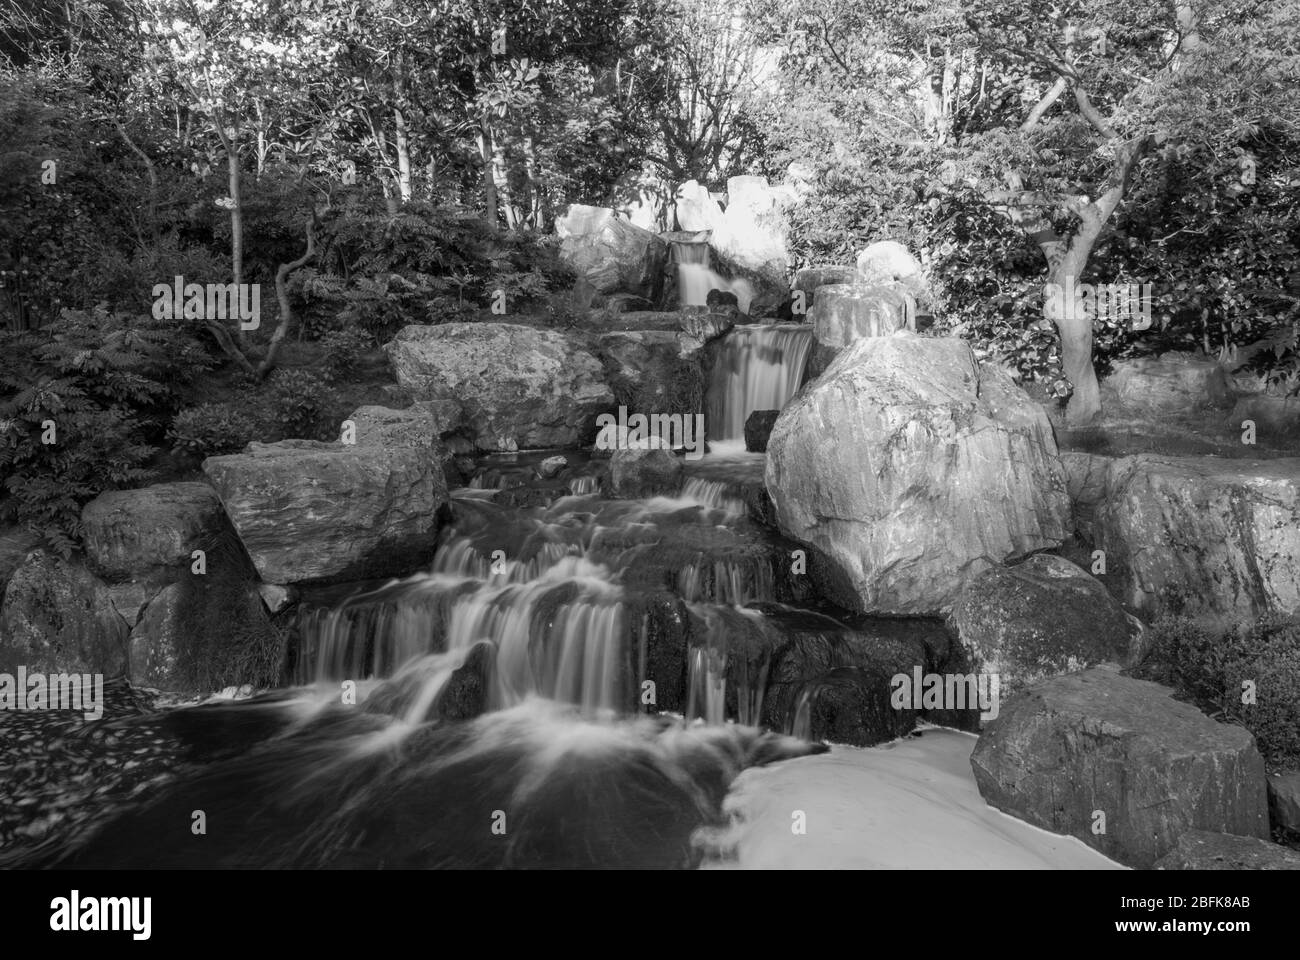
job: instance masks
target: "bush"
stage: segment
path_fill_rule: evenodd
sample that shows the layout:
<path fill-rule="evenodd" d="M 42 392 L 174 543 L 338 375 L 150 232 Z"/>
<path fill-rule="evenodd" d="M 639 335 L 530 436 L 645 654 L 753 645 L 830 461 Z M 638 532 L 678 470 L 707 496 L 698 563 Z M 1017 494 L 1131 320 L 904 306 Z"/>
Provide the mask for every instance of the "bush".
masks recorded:
<path fill-rule="evenodd" d="M 1255 735 L 1258 747 L 1270 769 L 1293 769 L 1300 761 L 1300 617 L 1265 616 L 1255 623 L 1241 625 L 1224 635 L 1208 631 L 1184 616 L 1164 617 L 1152 626 L 1153 641 L 1150 653 L 1137 675 L 1169 685 L 1214 717 L 1243 725 Z M 1255 702 L 1242 703 L 1246 682 L 1253 684 Z"/>
<path fill-rule="evenodd" d="M 341 379 L 355 371 L 361 356 L 374 341 L 362 331 L 354 328 L 344 328 L 331 331 L 321 338 L 320 343 L 322 349 L 324 366 L 330 379 Z"/>
<path fill-rule="evenodd" d="M 201 404 L 183 411 L 176 416 L 168 435 L 177 454 L 200 460 L 209 456 L 238 452 L 257 436 L 257 425 L 253 419 L 229 403 Z"/>
<path fill-rule="evenodd" d="M 80 507 L 105 490 L 141 485 L 152 476 L 146 466 L 155 452 L 149 441 L 159 439 L 184 386 L 213 361 L 184 328 L 144 316 L 111 313 L 101 306 L 91 311 L 64 310 L 57 320 L 39 332 L 0 334 L 0 395 L 8 395 L 0 404 L 0 482 L 6 496 L 0 499 L 0 521 L 19 523 L 40 534 L 49 546 L 65 557 L 75 549 L 80 532 Z"/>
<path fill-rule="evenodd" d="M 271 405 L 267 415 L 271 422 L 265 425 L 284 438 L 322 439 L 323 418 L 329 406 L 330 392 L 326 383 L 317 375 L 305 370 L 282 369 L 273 373 L 269 381 L 265 401 Z"/>

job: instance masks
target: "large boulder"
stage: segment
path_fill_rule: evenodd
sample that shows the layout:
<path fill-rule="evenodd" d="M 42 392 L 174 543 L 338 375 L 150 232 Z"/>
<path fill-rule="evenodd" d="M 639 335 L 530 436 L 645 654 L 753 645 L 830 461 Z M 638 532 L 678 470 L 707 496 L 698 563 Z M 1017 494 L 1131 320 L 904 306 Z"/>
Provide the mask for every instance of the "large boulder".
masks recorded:
<path fill-rule="evenodd" d="M 1138 454 L 1109 462 L 1105 501 L 1096 513 L 1096 545 L 1105 552 L 1108 572 L 1123 584 L 1125 603 L 1150 616 L 1180 611 L 1223 627 L 1265 614 L 1300 612 L 1300 458 L 1269 460 L 1228 460 L 1212 457 L 1172 458 Z"/>
<path fill-rule="evenodd" d="M 610 463 L 610 479 L 611 491 L 614 496 L 625 499 L 634 499 L 658 496 L 675 496 L 681 488 L 683 464 L 670 450 L 659 447 L 620 449 L 613 451 Z"/>
<path fill-rule="evenodd" d="M 577 446 L 594 436 L 596 416 L 615 404 L 600 361 L 579 340 L 556 331 L 502 323 L 451 323 L 435 326 L 414 325 L 403 328 L 385 348 L 399 382 L 420 400 L 457 400 L 462 406 L 467 427 L 479 449 L 497 451 L 503 441 L 514 441 L 518 449 Z"/>
<path fill-rule="evenodd" d="M 220 501 L 209 484 L 197 482 L 160 483 L 139 489 L 104 492 L 89 502 L 82 509 L 83 541 L 88 559 L 95 570 L 111 582 L 137 579 L 172 580 L 190 565 L 192 551 L 201 547 L 205 540 L 228 527 Z"/>
<path fill-rule="evenodd" d="M 702 411 L 705 377 L 702 362 L 703 342 L 686 334 L 663 330 L 610 332 L 597 339 L 597 353 L 605 363 L 607 377 L 618 403 L 633 412 L 690 414 Z"/>
<path fill-rule="evenodd" d="M 879 241 L 869 245 L 859 254 L 856 262 L 858 281 L 868 285 L 895 285 L 909 293 L 923 306 L 929 305 L 929 292 L 921 263 L 904 245 L 896 241 Z"/>
<path fill-rule="evenodd" d="M 810 376 L 817 376 L 827 368 L 842 348 L 862 338 L 886 336 L 915 324 L 915 300 L 901 290 L 891 287 L 856 284 L 830 284 L 818 288 L 811 313 L 815 342 L 810 361 Z"/>
<path fill-rule="evenodd" d="M 860 340 L 844 350 L 820 379 L 805 387 L 784 409 L 769 438 L 765 480 L 783 534 L 815 547 L 841 574 L 822 585 L 838 603 L 860 611 L 912 615 L 945 613 L 968 578 L 991 565 L 1059 545 L 1067 534 L 1069 507 L 1055 443 L 1046 415 L 1000 369 L 978 366 L 967 344 L 957 339 L 929 339 L 903 334 Z"/>
<path fill-rule="evenodd" d="M 713 247 L 734 262 L 784 283 L 787 279 L 787 239 L 788 229 L 781 195 L 768 184 L 765 178 L 754 176 L 735 176 L 728 180 L 727 207 L 711 238 Z"/>
<path fill-rule="evenodd" d="M 453 399 L 417 402 L 407 409 L 396 409 L 373 405 L 360 406 L 346 418 L 352 423 L 354 442 L 359 445 L 418 449 L 423 455 L 436 459 L 449 483 L 459 480 L 459 472 L 455 463 L 456 454 L 473 453 L 473 443 L 457 434 L 463 421 L 460 404 Z"/>
<path fill-rule="evenodd" d="M 722 222 L 723 214 L 720 206 L 711 196 L 707 188 L 694 180 L 689 180 L 679 186 L 675 194 L 675 214 L 678 230 L 694 232 L 716 230 Z"/>
<path fill-rule="evenodd" d="M 601 294 L 628 293 L 656 303 L 661 299 L 664 268 L 668 253 L 667 244 L 654 233 L 617 216 L 612 209 L 573 204 L 556 222 L 557 235 L 561 238 L 560 257 Z"/>
<path fill-rule="evenodd" d="M 30 554 L 13 573 L 6 587 L 0 612 L 0 673 L 14 673 L 20 664 L 32 672 L 55 673 L 60 672 L 101 673 L 110 678 L 126 674 L 128 624 L 115 610 L 108 586 L 82 565 L 37 552 Z"/>
<path fill-rule="evenodd" d="M 1191 830 L 1181 835 L 1173 849 L 1154 864 L 1154 870 L 1300 870 L 1300 854 L 1283 846 L 1257 838 L 1198 830 Z"/>
<path fill-rule="evenodd" d="M 805 303 L 810 306 L 814 303 L 817 289 L 823 286 L 856 283 L 858 279 L 856 268 L 837 265 L 824 265 L 801 268 L 796 273 L 790 289 L 805 293 Z"/>
<path fill-rule="evenodd" d="M 1171 416 L 1196 414 L 1208 407 L 1221 407 L 1230 402 L 1232 396 L 1227 373 L 1215 360 L 1180 354 L 1169 354 L 1159 358 L 1144 358 L 1121 360 L 1115 364 L 1111 373 L 1103 382 L 1103 408 L 1112 413 L 1127 413 L 1142 418 L 1159 418 Z"/>
<path fill-rule="evenodd" d="M 202 463 L 261 579 L 273 583 L 360 579 L 406 572 L 430 559 L 442 511 L 448 502 L 446 482 L 437 460 L 415 447 L 390 447 L 291 440 L 273 444 L 252 443 L 244 453 L 209 458 Z"/>
<path fill-rule="evenodd" d="M 1130 648 L 1139 632 L 1123 609 L 1108 593 L 1105 586 L 1080 567 L 1060 557 L 1040 553 L 1013 567 L 991 567 L 967 583 L 948 618 L 977 671 L 998 676 L 1003 698 L 1042 680 L 1105 662 L 1130 663 L 1138 650 Z"/>
<path fill-rule="evenodd" d="M 1122 676 L 1112 668 L 1100 667 L 1044 681 L 1002 704 L 999 716 L 984 729 L 970 760 L 982 797 L 995 807 L 1045 829 L 1077 837 L 1118 862 L 1145 869 L 1174 849 L 1181 835 L 1194 829 L 1268 839 L 1269 833 L 1264 765 L 1251 734 L 1242 727 L 1214 722 L 1191 705 L 1174 700 L 1170 688 Z"/>

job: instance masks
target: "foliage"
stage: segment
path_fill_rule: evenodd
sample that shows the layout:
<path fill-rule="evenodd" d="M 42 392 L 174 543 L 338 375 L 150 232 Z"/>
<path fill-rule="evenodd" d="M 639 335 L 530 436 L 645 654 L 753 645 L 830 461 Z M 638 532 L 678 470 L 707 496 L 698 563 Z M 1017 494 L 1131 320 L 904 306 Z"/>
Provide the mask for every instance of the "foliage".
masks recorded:
<path fill-rule="evenodd" d="M 1269 615 L 1224 634 L 1208 630 L 1187 617 L 1165 617 L 1153 624 L 1151 652 L 1138 673 L 1146 678 L 1169 684 L 1212 714 L 1245 727 L 1254 734 L 1260 751 L 1271 770 L 1293 768 L 1300 759 L 1300 632 L 1300 618 Z M 1243 702 L 1243 691 L 1247 682 L 1255 689 L 1255 703 Z"/>
<path fill-rule="evenodd" d="M 329 410 L 330 392 L 327 383 L 316 374 L 303 369 L 281 369 L 271 375 L 264 397 L 264 417 L 269 427 L 277 432 L 280 438 L 324 439 L 323 433 L 332 433 L 333 427 L 324 423 L 323 416 Z"/>
<path fill-rule="evenodd" d="M 353 328 L 342 328 L 328 333 L 320 340 L 326 372 L 331 379 L 342 379 L 355 371 L 358 361 L 373 341 L 363 331 Z"/>
<path fill-rule="evenodd" d="M 195 460 L 201 460 L 207 457 L 238 452 L 257 436 L 257 424 L 233 402 L 203 404 L 181 411 L 174 419 L 168 435 L 177 453 Z"/>
<path fill-rule="evenodd" d="M 41 333 L 8 333 L 0 344 L 0 393 L 9 397 L 0 403 L 4 447 L 0 449 L 0 471 L 6 496 L 0 507 L 0 519 L 32 528 L 65 556 L 73 549 L 80 527 L 80 506 L 104 490 L 140 485 L 150 475 L 146 466 L 154 451 L 150 444 L 194 375 L 213 366 L 209 354 L 180 325 L 117 313 L 99 307 L 91 311 L 66 311 Z"/>

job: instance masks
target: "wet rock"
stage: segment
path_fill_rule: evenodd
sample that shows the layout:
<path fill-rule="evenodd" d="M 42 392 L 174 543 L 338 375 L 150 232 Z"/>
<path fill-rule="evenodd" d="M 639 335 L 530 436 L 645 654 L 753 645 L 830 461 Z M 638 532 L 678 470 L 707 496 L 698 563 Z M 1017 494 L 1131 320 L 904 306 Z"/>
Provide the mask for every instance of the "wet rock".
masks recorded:
<path fill-rule="evenodd" d="M 59 559 L 43 553 L 33 553 L 14 571 L 5 590 L 0 616 L 0 672 L 13 674 L 20 664 L 32 672 L 53 673 L 63 672 L 100 673 L 108 677 L 122 676 L 127 671 L 127 622 L 117 613 L 109 587 L 80 563 Z"/>
<path fill-rule="evenodd" d="M 824 375 L 797 394 L 781 413 L 769 439 L 765 478 L 782 533 L 812 547 L 840 568 L 840 578 L 827 578 L 828 598 L 850 610 L 927 616 L 946 611 L 968 579 L 991 565 L 1061 544 L 1067 533 L 1069 506 L 1055 443 L 1046 415 L 999 369 L 978 366 L 964 341 L 898 336 L 860 340 L 846 349 Z"/>
<path fill-rule="evenodd" d="M 1191 705 L 1174 700 L 1172 689 L 1120 676 L 1113 668 L 1094 668 L 1036 684 L 1001 706 L 1000 715 L 984 729 L 970 761 L 982 796 L 995 807 L 1045 829 L 1074 836 L 1108 856 L 1132 867 L 1147 868 L 1174 849 L 1180 836 L 1194 829 L 1268 839 L 1268 824 L 1264 766 L 1251 734 L 1243 728 L 1214 722 Z M 1098 810 L 1105 815 L 1105 833 L 1092 832 Z"/>
<path fill-rule="evenodd" d="M 745 421 L 744 432 L 746 450 L 750 452 L 766 452 L 769 437 L 779 415 L 780 410 L 756 410 L 751 413 Z"/>
<path fill-rule="evenodd" d="M 206 482 L 160 483 L 139 489 L 104 492 L 89 502 L 82 509 L 83 540 L 89 562 L 98 573 L 110 581 L 141 579 L 170 581 L 190 567 L 192 551 L 201 547 L 206 539 L 226 528 L 227 523 L 217 493 Z"/>
<path fill-rule="evenodd" d="M 480 450 L 497 450 L 502 439 L 515 441 L 519 450 L 580 445 L 595 435 L 595 416 L 614 405 L 614 395 L 605 381 L 601 363 L 586 349 L 581 339 L 551 330 L 501 323 L 450 323 L 437 326 L 406 326 L 385 347 L 398 380 L 421 400 L 456 400 L 461 403 L 470 434 Z"/>
<path fill-rule="evenodd" d="M 1121 585 L 1123 601 L 1151 618 L 1166 612 L 1182 612 L 1210 624 L 1225 627 L 1270 613 L 1300 612 L 1300 458 L 1259 461 L 1200 457 L 1178 458 L 1138 455 L 1111 461 L 1107 474 L 1105 502 L 1096 515 L 1096 545 L 1105 552 L 1108 570 Z"/>
<path fill-rule="evenodd" d="M 568 461 L 566 457 L 562 456 L 552 456 L 544 459 L 539 463 L 537 468 L 539 476 L 545 479 L 551 479 L 557 477 L 568 465 Z"/>
<path fill-rule="evenodd" d="M 560 257 L 602 294 L 628 293 L 652 302 L 661 300 L 663 273 L 668 254 L 668 245 L 655 234 L 618 217 L 611 209 L 571 204 L 565 214 L 556 220 L 556 233 L 561 238 Z"/>
<path fill-rule="evenodd" d="M 663 330 L 613 332 L 601 335 L 597 341 L 597 353 L 605 364 L 606 376 L 618 404 L 633 412 L 694 414 L 701 411 L 705 384 L 701 358 L 703 342 L 684 333 Z"/>
<path fill-rule="evenodd" d="M 638 499 L 656 496 L 675 496 L 680 489 L 684 464 L 669 450 L 654 447 L 653 449 L 617 449 L 613 451 L 610 463 L 610 485 L 614 496 L 625 499 Z"/>
<path fill-rule="evenodd" d="M 232 573 L 214 571 L 212 575 L 190 576 L 168 586 L 148 603 L 130 634 L 130 673 L 132 684 L 186 694 L 203 694 L 250 682 L 260 687 L 278 683 L 281 655 L 278 636 L 271 625 L 258 585 L 245 577 L 249 570 Z"/>
<path fill-rule="evenodd" d="M 1113 414 L 1128 412 L 1143 419 L 1196 414 L 1210 407 L 1222 407 L 1231 401 L 1231 392 L 1226 371 L 1216 361 L 1179 354 L 1168 354 L 1159 358 L 1143 358 L 1118 361 L 1102 385 L 1102 406 Z"/>
<path fill-rule="evenodd" d="M 763 710 L 764 724 L 807 739 L 868 746 L 895 739 L 913 729 L 920 711 L 894 708 L 891 698 L 891 680 L 895 674 L 911 675 L 914 667 L 928 664 L 926 647 L 916 638 L 859 631 L 815 614 L 776 615 L 776 627 L 784 641 L 773 651 Z"/>
<path fill-rule="evenodd" d="M 1190 830 L 1181 835 L 1173 849 L 1154 863 L 1154 869 L 1163 870 L 1300 870 L 1300 854 L 1285 847 L 1251 836 L 1241 836 L 1201 830 Z"/>
<path fill-rule="evenodd" d="M 1286 830 L 1295 835 L 1300 835 L 1300 770 L 1269 777 L 1267 782 L 1271 820 L 1274 826 Z"/>
<path fill-rule="evenodd" d="M 999 677 L 1002 698 L 1042 680 L 1105 662 L 1131 665 L 1136 649 L 1129 649 L 1137 633 L 1125 612 L 1097 579 L 1066 559 L 1048 555 L 1036 555 L 1013 567 L 991 567 L 967 583 L 953 607 L 949 622 L 968 651 L 975 670 Z"/>
<path fill-rule="evenodd" d="M 1092 544 L 1097 540 L 1096 523 L 1098 512 L 1104 504 L 1107 496 L 1107 477 L 1111 458 L 1085 452 L 1063 451 L 1060 456 L 1065 473 L 1075 532 L 1087 543 Z"/>
<path fill-rule="evenodd" d="M 429 559 L 434 546 L 441 512 L 448 500 L 446 483 L 439 464 L 416 448 L 331 444 L 308 441 L 285 441 L 274 444 L 251 443 L 245 453 L 205 459 L 203 470 L 215 488 L 262 581 L 286 584 L 317 580 L 348 580 L 406 572 Z"/>

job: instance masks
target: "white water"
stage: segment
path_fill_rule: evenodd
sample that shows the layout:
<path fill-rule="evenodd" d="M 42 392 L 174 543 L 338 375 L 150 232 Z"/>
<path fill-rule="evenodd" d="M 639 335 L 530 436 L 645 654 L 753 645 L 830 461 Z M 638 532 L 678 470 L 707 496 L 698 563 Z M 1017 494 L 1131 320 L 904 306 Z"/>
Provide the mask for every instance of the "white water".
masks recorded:
<path fill-rule="evenodd" d="M 791 760 L 777 765 L 746 770 L 735 782 L 725 808 L 735 818 L 731 826 L 707 837 L 707 842 L 736 859 L 709 863 L 712 868 L 771 869 L 1124 869 L 1076 839 L 1046 832 L 989 807 L 978 793 L 968 760 L 977 738 L 969 734 L 931 727 L 923 735 L 872 748 L 836 747 L 828 754 Z M 806 834 L 792 832 L 793 810 L 805 813 Z"/>
<path fill-rule="evenodd" d="M 675 241 L 673 245 L 678 265 L 678 301 L 681 306 L 706 306 L 709 292 L 715 289 L 736 295 L 738 310 L 747 314 L 754 295 L 753 285 L 743 278 L 727 279 L 710 268 L 710 246 L 704 242 L 687 242 Z"/>
<path fill-rule="evenodd" d="M 783 409 L 801 385 L 812 342 L 811 328 L 801 324 L 739 325 L 723 340 L 714 365 L 708 396 L 707 424 L 711 441 L 743 441 L 745 419 L 756 410 Z"/>

